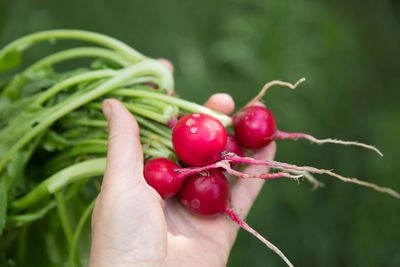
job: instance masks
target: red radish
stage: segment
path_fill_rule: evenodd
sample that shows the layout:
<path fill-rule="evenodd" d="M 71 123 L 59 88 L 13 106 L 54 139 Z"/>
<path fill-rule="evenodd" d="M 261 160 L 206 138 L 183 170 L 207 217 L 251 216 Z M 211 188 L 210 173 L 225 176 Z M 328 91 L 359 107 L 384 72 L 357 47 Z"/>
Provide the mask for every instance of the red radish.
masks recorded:
<path fill-rule="evenodd" d="M 235 154 L 239 156 L 245 156 L 245 154 L 236 140 L 232 135 L 228 135 L 227 142 L 225 147 L 223 150 L 223 151 L 227 151 Z"/>
<path fill-rule="evenodd" d="M 184 205 L 197 214 L 210 216 L 212 215 L 216 215 L 225 211 L 226 205 L 229 195 L 230 190 L 228 181 L 220 170 L 214 169 L 203 173 L 194 175 L 185 180 L 179 194 L 181 201 Z"/>
<path fill-rule="evenodd" d="M 172 136 L 172 141 L 176 154 L 182 161 L 191 166 L 202 166 L 217 161 L 227 142 L 227 133 L 223 125 L 220 121 L 209 115 L 200 113 L 194 113 L 181 117 L 173 129 Z"/>
<path fill-rule="evenodd" d="M 236 113 L 233 117 L 232 123 L 237 141 L 243 146 L 250 149 L 257 149 L 262 147 L 277 139 L 292 139 L 303 138 L 318 144 L 329 143 L 333 143 L 345 145 L 351 145 L 360 146 L 375 151 L 381 156 L 384 156 L 378 149 L 373 146 L 353 141 L 344 141 L 333 139 L 317 139 L 310 135 L 302 133 L 290 133 L 279 131 L 276 125 L 274 117 L 270 110 L 262 106 L 254 106 L 255 103 L 261 99 L 267 90 L 269 88 L 274 85 L 286 86 L 294 90 L 301 82 L 305 81 L 305 78 L 302 78 L 293 85 L 292 84 L 280 81 L 273 81 L 266 84 L 257 96 L 248 103 L 245 108 Z"/>
<path fill-rule="evenodd" d="M 202 174 L 197 174 L 192 176 L 185 180 L 179 193 L 179 197 L 183 205 L 190 209 L 193 213 L 204 216 L 215 216 L 221 213 L 225 213 L 234 221 L 245 230 L 249 232 L 256 237 L 282 258 L 286 262 L 288 266 L 293 266 L 291 263 L 280 250 L 248 225 L 236 215 L 232 208 L 228 206 L 228 200 L 230 192 L 229 183 L 221 171 L 217 169 L 206 172 Z"/>
<path fill-rule="evenodd" d="M 144 166 L 144 175 L 146 182 L 156 190 L 160 195 L 164 199 L 174 196 L 179 190 L 181 186 L 183 180 L 175 173 L 175 169 L 178 169 L 179 167 L 174 161 L 164 158 L 156 158 L 146 162 Z"/>
<path fill-rule="evenodd" d="M 223 148 L 223 152 L 228 152 L 233 153 L 236 155 L 244 157 L 246 155 L 241 148 L 239 144 L 236 140 L 232 135 L 228 135 L 228 137 L 226 145 L 224 149 Z M 232 162 L 230 162 L 231 169 L 237 166 L 239 164 Z"/>
<path fill-rule="evenodd" d="M 229 173 L 236 176 L 244 178 L 251 178 L 272 179 L 282 177 L 286 177 L 296 179 L 300 177 L 291 175 L 285 172 L 260 174 L 249 174 L 236 171 L 232 169 L 224 162 L 219 162 L 202 167 L 184 168 L 179 167 L 174 161 L 164 158 L 154 158 L 145 163 L 144 170 L 144 175 L 146 182 L 156 190 L 160 195 L 164 199 L 172 197 L 180 190 L 182 183 L 184 179 L 197 173 L 219 168 L 223 168 Z"/>
<path fill-rule="evenodd" d="M 235 114 L 232 119 L 232 123 L 235 134 L 235 137 L 239 144 L 246 148 L 251 149 L 258 149 L 263 147 L 267 145 L 275 139 L 277 128 L 274 117 L 270 111 L 266 108 L 262 106 L 249 106 L 244 108 Z"/>

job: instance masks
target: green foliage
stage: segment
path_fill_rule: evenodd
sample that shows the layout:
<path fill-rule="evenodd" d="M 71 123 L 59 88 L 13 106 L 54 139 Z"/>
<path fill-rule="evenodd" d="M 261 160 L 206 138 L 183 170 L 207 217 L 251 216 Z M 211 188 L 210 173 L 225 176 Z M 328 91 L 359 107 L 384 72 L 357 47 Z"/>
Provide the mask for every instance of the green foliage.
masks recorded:
<path fill-rule="evenodd" d="M 19 251 L 25 251 L 26 235 L 31 234 L 26 226 L 36 223 L 55 208 L 57 212 L 58 222 L 65 235 L 66 244 L 60 243 L 50 248 L 58 251 L 43 251 L 43 258 L 52 261 L 53 255 L 57 255 L 55 263 L 61 264 L 68 259 L 70 265 L 81 266 L 81 259 L 77 249 L 82 229 L 93 209 L 96 194 L 91 194 L 84 210 L 78 217 L 70 216 L 68 207 L 77 204 L 70 199 L 76 194 L 81 194 L 80 185 L 89 179 L 104 174 L 106 163 L 107 137 L 106 130 L 107 124 L 100 109 L 102 99 L 116 97 L 138 118 L 138 122 L 142 127 L 140 131 L 140 137 L 145 157 L 153 157 L 176 158 L 171 142 L 171 129 L 166 126 L 170 119 L 176 119 L 181 114 L 189 112 L 204 112 L 219 118 L 226 124 L 230 124 L 230 117 L 197 104 L 172 96 L 174 83 L 171 72 L 160 62 L 143 56 L 127 45 L 108 36 L 87 31 L 69 30 L 52 30 L 39 32 L 27 35 L 12 42 L 0 50 L 0 55 L 5 55 L 16 47 L 26 47 L 35 43 L 57 38 L 83 40 L 104 46 L 106 48 L 80 47 L 64 50 L 46 56 L 27 68 L 9 77 L 0 89 L 1 108 L 6 114 L 0 128 L 0 190 L 2 194 L 0 200 L 1 264 L 23 264 L 24 258 Z M 72 71 L 54 72 L 53 65 L 81 57 L 94 57 L 95 61 L 84 67 L 76 66 Z M 51 231 L 47 233 L 52 241 L 60 234 Z M 79 222 L 73 231 L 70 217 Z M 23 249 L 14 251 L 15 243 L 19 243 Z M 149 87 L 150 82 L 160 90 Z M 21 236 L 22 241 L 15 240 L 15 236 Z M 83 251 L 88 252 L 90 246 L 86 246 Z M 112 61 L 106 63 L 102 58 Z"/>

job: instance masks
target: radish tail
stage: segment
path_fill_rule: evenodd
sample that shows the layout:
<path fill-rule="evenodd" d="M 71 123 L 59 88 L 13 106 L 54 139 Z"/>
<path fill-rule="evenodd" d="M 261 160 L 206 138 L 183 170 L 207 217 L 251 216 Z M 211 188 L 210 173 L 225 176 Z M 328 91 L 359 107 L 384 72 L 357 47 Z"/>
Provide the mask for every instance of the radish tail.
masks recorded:
<path fill-rule="evenodd" d="M 285 86 L 291 88 L 291 89 L 295 89 L 298 85 L 306 80 L 305 78 L 302 78 L 298 80 L 294 85 L 290 83 L 277 80 L 272 81 L 265 84 L 259 93 L 249 102 L 245 105 L 245 107 L 253 105 L 253 104 L 261 99 L 265 94 L 267 90 L 271 87 L 275 85 Z"/>
<path fill-rule="evenodd" d="M 226 206 L 225 211 L 226 214 L 242 228 L 250 233 L 257 238 L 269 248 L 277 254 L 285 261 L 288 266 L 292 267 L 294 266 L 286 257 L 277 247 L 267 240 L 260 234 L 252 228 L 246 223 L 238 217 L 238 216 L 230 207 Z"/>
<path fill-rule="evenodd" d="M 266 165 L 274 168 L 283 169 L 291 169 L 299 171 L 307 171 L 312 173 L 325 174 L 329 175 L 338 179 L 344 182 L 348 182 L 360 185 L 361 186 L 368 187 L 380 192 L 388 194 L 400 200 L 400 194 L 392 189 L 387 187 L 382 187 L 375 184 L 359 180 L 356 178 L 352 178 L 344 177 L 329 170 L 321 169 L 316 168 L 308 166 L 298 166 L 291 164 L 283 163 L 275 161 L 268 161 L 258 160 L 248 157 L 240 157 L 232 153 L 223 152 L 221 156 L 225 159 L 233 162 L 242 163 L 261 165 Z"/>
<path fill-rule="evenodd" d="M 312 191 L 314 191 L 319 188 L 322 187 L 324 187 L 324 183 L 321 182 L 314 177 L 310 172 L 306 171 L 302 171 L 290 169 L 280 168 L 276 167 L 274 168 L 278 169 L 295 174 L 300 175 L 302 175 L 307 181 L 313 185 Z"/>
<path fill-rule="evenodd" d="M 318 169 L 313 167 L 305 166 L 299 166 L 273 161 L 271 161 L 268 163 L 272 165 L 269 165 L 273 167 L 275 166 L 279 168 L 281 167 L 285 169 L 293 169 L 303 171 L 308 171 L 312 173 L 326 174 L 336 178 L 344 182 L 348 182 L 352 183 L 371 188 L 377 191 L 389 194 L 398 199 L 400 198 L 400 194 L 392 189 L 387 187 L 382 187 L 375 184 L 363 181 L 360 180 L 356 178 L 352 178 L 344 177 L 329 170 L 322 169 Z"/>
<path fill-rule="evenodd" d="M 218 162 L 208 165 L 201 167 L 195 167 L 181 168 L 174 170 L 181 179 L 185 179 L 186 177 L 191 176 L 198 173 L 207 171 L 213 169 L 222 168 L 231 175 L 236 176 L 242 178 L 258 178 L 266 180 L 269 179 L 273 179 L 283 177 L 285 177 L 293 179 L 298 180 L 298 178 L 302 177 L 303 175 L 299 173 L 298 175 L 292 175 L 286 172 L 271 173 L 253 174 L 245 173 L 237 171 L 233 169 L 229 166 L 229 161 L 223 160 Z"/>
<path fill-rule="evenodd" d="M 354 141 L 345 141 L 334 139 L 329 138 L 325 139 L 318 139 L 310 135 L 302 133 L 291 133 L 283 132 L 278 130 L 275 136 L 275 139 L 296 139 L 300 138 L 309 140 L 310 142 L 315 143 L 319 145 L 326 143 L 331 143 L 344 145 L 348 145 L 359 146 L 374 151 L 381 156 L 383 156 L 382 152 L 374 146 L 361 143 Z"/>
<path fill-rule="evenodd" d="M 286 172 L 270 173 L 252 174 L 240 172 L 230 168 L 228 164 L 223 163 L 223 161 L 216 163 L 220 168 L 222 168 L 230 174 L 241 178 L 258 178 L 266 180 L 284 177 L 294 179 L 298 181 L 298 177 L 299 178 L 303 176 L 302 174 L 296 175 L 292 175 Z"/>

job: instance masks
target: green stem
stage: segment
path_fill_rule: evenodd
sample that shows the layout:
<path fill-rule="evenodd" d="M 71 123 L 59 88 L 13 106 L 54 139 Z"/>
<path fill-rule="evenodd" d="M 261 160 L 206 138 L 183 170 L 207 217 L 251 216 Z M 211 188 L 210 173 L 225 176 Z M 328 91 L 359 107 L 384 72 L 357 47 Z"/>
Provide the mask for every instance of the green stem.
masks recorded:
<path fill-rule="evenodd" d="M 75 145 L 79 146 L 82 145 L 102 145 L 107 146 L 107 140 L 101 139 L 91 139 L 89 140 L 83 140 L 75 142 L 74 146 Z"/>
<path fill-rule="evenodd" d="M 172 77 L 169 72 L 166 76 L 162 73 L 156 72 L 160 70 L 164 70 L 164 68 L 159 68 L 160 64 L 153 60 L 146 60 L 123 70 L 117 75 L 94 89 L 82 95 L 78 95 L 72 96 L 50 109 L 37 121 L 37 125 L 33 127 L 20 138 L 3 156 L 3 158 L 0 162 L 0 174 L 2 173 L 11 156 L 29 142 L 36 135 L 50 126 L 56 121 L 70 112 L 107 93 L 122 85 L 131 79 L 138 76 L 153 74 L 160 77 L 162 84 L 167 88 L 173 88 L 173 82 Z"/>
<path fill-rule="evenodd" d="M 107 128 L 108 124 L 106 120 L 97 119 L 81 118 L 83 119 L 75 118 L 67 118 L 62 120 L 62 123 L 66 125 L 73 126 L 87 126 L 92 127 Z M 135 118 L 140 125 L 145 127 L 157 134 L 158 134 L 163 137 L 167 140 L 171 140 L 171 134 L 172 134 L 170 129 L 165 127 L 165 126 L 155 124 L 154 122 L 150 122 L 144 118 L 136 114 L 135 113 Z M 141 130 L 143 129 L 142 127 Z"/>
<path fill-rule="evenodd" d="M 158 140 L 146 137 L 140 137 L 140 140 L 143 148 L 153 148 L 159 151 L 161 153 L 166 154 L 170 155 L 169 154 L 173 152 L 166 147 Z"/>
<path fill-rule="evenodd" d="M 172 160 L 177 160 L 177 156 L 172 152 L 161 151 L 156 149 L 150 148 L 145 148 L 144 146 L 143 150 L 144 154 L 149 156 L 152 157 L 168 158 Z"/>
<path fill-rule="evenodd" d="M 143 118 L 140 116 L 135 116 L 135 118 L 139 124 L 160 135 L 170 140 L 171 140 L 172 136 L 172 132 L 168 127 L 167 129 L 164 125 L 160 125 L 150 122 L 144 118 Z"/>
<path fill-rule="evenodd" d="M 7 217 L 7 224 L 10 225 L 17 227 L 20 227 L 29 223 L 37 220 L 42 218 L 51 210 L 56 207 L 56 205 L 55 201 L 50 201 L 48 204 L 39 210 L 35 212 L 31 213 L 15 215 L 11 215 Z"/>
<path fill-rule="evenodd" d="M 154 133 L 143 128 L 141 128 L 140 131 L 140 135 L 141 135 L 154 142 L 154 141 L 164 145 L 172 150 L 174 150 L 172 142 L 170 137 L 169 139 L 161 136 L 159 136 Z"/>
<path fill-rule="evenodd" d="M 45 137 L 45 141 L 50 140 L 58 144 L 65 145 L 72 145 L 73 143 L 69 140 L 64 137 L 56 132 L 52 130 L 48 130 Z"/>
<path fill-rule="evenodd" d="M 54 194 L 58 214 L 61 224 L 63 230 L 67 240 L 68 244 L 71 245 L 72 241 L 72 230 L 69 219 L 68 218 L 67 210 L 64 198 L 64 193 L 61 191 Z"/>
<path fill-rule="evenodd" d="M 226 127 L 230 126 L 232 121 L 230 117 L 224 114 L 210 109 L 201 105 L 171 96 L 152 92 L 141 90 L 135 90 L 127 88 L 123 88 L 125 89 L 120 89 L 113 91 L 113 95 L 114 94 L 122 96 L 135 97 L 152 98 L 164 101 L 164 102 L 172 104 L 177 106 L 187 111 L 194 113 L 204 113 L 212 116 L 221 121 L 222 124 Z"/>
<path fill-rule="evenodd" d="M 88 130 L 84 133 L 81 133 L 81 135 L 75 139 L 71 138 L 67 138 L 61 134 L 58 133 L 52 130 L 47 131 L 46 139 L 44 140 L 43 145 L 44 148 L 47 148 L 47 142 L 51 142 L 50 151 L 55 143 L 56 149 L 63 149 L 68 146 L 79 146 L 92 144 L 107 145 L 107 139 L 108 135 L 106 134 L 104 130 L 100 130 L 96 129 L 97 130 Z"/>
<path fill-rule="evenodd" d="M 171 117 L 172 114 L 163 114 L 150 110 L 142 105 L 138 104 L 128 103 L 123 102 L 124 105 L 128 110 L 136 115 L 140 115 L 140 116 L 148 118 L 152 120 L 160 123 L 165 124 L 168 122 Z M 102 107 L 101 103 L 90 103 L 88 106 L 95 109 L 101 110 L 103 108 Z"/>
<path fill-rule="evenodd" d="M 45 206 L 38 210 L 34 212 L 30 213 L 14 215 L 11 215 L 7 216 L 7 226 L 20 227 L 21 227 L 39 219 L 43 218 L 49 211 L 56 207 L 56 203 L 55 200 L 50 200 Z M 67 200 L 77 193 L 79 190 L 87 181 L 83 180 L 83 181 L 73 184 L 66 195 L 65 199 Z"/>
<path fill-rule="evenodd" d="M 132 104 L 139 108 L 146 110 L 152 111 L 153 112 L 170 116 L 173 116 L 171 112 L 169 110 L 165 111 L 161 106 L 154 105 L 157 103 L 149 104 L 143 103 L 140 101 L 132 101 L 130 102 L 125 102 L 125 104 Z M 158 102 L 160 101 L 156 101 L 154 102 Z"/>
<path fill-rule="evenodd" d="M 62 90 L 69 87 L 83 82 L 105 78 L 108 78 L 116 75 L 117 73 L 116 71 L 110 70 L 95 70 L 97 71 L 92 71 L 71 77 L 64 80 L 51 87 L 48 89 L 33 102 L 34 105 L 41 105 L 50 98 Z"/>
<path fill-rule="evenodd" d="M 92 127 L 107 128 L 108 126 L 108 124 L 106 120 L 95 119 L 89 118 L 80 118 L 82 119 L 76 118 L 67 118 L 62 120 L 62 124 L 63 124 L 71 126 L 75 125 L 76 126 L 87 126 Z"/>
<path fill-rule="evenodd" d="M 171 135 L 165 135 L 169 137 L 162 136 L 157 133 L 153 132 L 142 127 L 140 130 L 140 136 L 147 138 L 142 140 L 142 141 L 146 140 L 146 142 L 142 142 L 142 144 L 148 144 L 156 142 L 163 145 L 160 149 L 164 149 L 166 147 L 173 150 L 173 146 L 171 140 Z M 107 120 L 92 120 L 84 118 L 85 119 L 78 119 L 72 118 L 70 119 L 66 119 L 62 121 L 62 122 L 71 126 L 90 126 L 104 128 L 108 126 Z M 72 141 L 65 139 L 60 136 L 57 136 L 58 139 L 63 138 L 59 141 L 63 143 L 61 144 L 80 145 L 75 148 L 79 148 L 83 145 L 98 145 L 106 147 L 108 141 L 101 139 L 93 139 L 91 138 L 87 140 L 80 140 L 76 141 L 72 140 Z M 86 153 L 85 150 L 76 150 L 82 152 L 75 155 Z M 48 132 L 51 133 L 55 135 L 55 132 Z"/>
<path fill-rule="evenodd" d="M 160 86 L 159 80 L 154 77 L 150 76 L 141 76 L 143 77 L 138 77 L 131 80 L 132 81 L 127 82 L 126 86 L 130 86 L 138 84 L 153 83 L 159 86 Z"/>
<path fill-rule="evenodd" d="M 168 114 L 161 114 L 147 109 L 140 105 L 127 103 L 123 103 L 126 108 L 130 111 L 134 113 L 153 120 L 160 123 L 167 124 L 169 120 L 172 117 Z"/>
<path fill-rule="evenodd" d="M 48 56 L 40 60 L 29 67 L 23 72 L 26 73 L 34 72 L 44 67 L 51 66 L 58 63 L 68 60 L 78 58 L 89 57 L 102 58 L 107 59 L 125 67 L 133 64 L 122 57 L 122 56 L 110 50 L 102 48 L 94 47 L 77 47 L 79 48 L 74 48 L 61 51 Z"/>
<path fill-rule="evenodd" d="M 30 226 L 25 226 L 19 231 L 18 242 L 18 247 L 17 251 L 18 263 L 22 265 L 25 265 L 26 255 L 26 250 L 28 231 L 28 227 Z"/>
<path fill-rule="evenodd" d="M 65 167 L 69 163 L 68 159 L 69 160 L 73 161 L 73 158 L 82 155 L 98 155 L 105 156 L 107 152 L 107 146 L 103 145 L 83 145 L 79 146 L 72 146 L 68 149 L 65 150 L 60 153 L 57 153 L 57 155 L 49 160 L 43 167 L 43 173 L 50 174 L 60 168 L 60 166 Z"/>
<path fill-rule="evenodd" d="M 73 236 L 71 245 L 70 246 L 69 255 L 68 266 L 73 267 L 73 261 L 77 252 L 77 246 L 81 232 L 85 223 L 90 217 L 94 208 L 96 201 L 96 197 L 89 205 L 85 210 L 81 216 L 78 223 Z"/>
<path fill-rule="evenodd" d="M 2 91 L 2 95 L 8 95 L 10 91 L 17 86 L 21 86 L 21 76 L 28 76 L 42 68 L 56 64 L 66 60 L 77 58 L 86 57 L 95 57 L 104 58 L 117 63 L 122 66 L 129 66 L 131 63 L 118 54 L 110 50 L 102 48 L 92 47 L 78 47 L 58 52 L 48 56 L 38 61 L 29 67 L 24 71 L 20 74 L 16 75 L 6 88 Z"/>
<path fill-rule="evenodd" d="M 158 109 L 158 110 L 162 110 L 165 113 L 173 113 L 178 114 L 178 110 L 179 111 L 177 107 L 166 102 L 153 99 L 145 98 L 133 98 L 132 101 L 139 104 L 139 103 L 143 104 L 147 106 L 151 106 Z"/>
<path fill-rule="evenodd" d="M 94 32 L 78 30 L 66 30 L 52 30 L 39 32 L 24 36 L 10 43 L 1 50 L 0 51 L 0 60 L 8 54 L 14 51 L 23 51 L 33 44 L 37 42 L 48 40 L 53 41 L 57 39 L 69 39 L 82 40 L 92 42 L 109 48 L 115 51 L 128 60 L 133 63 L 146 59 L 147 58 L 129 46 L 122 42 L 118 40 L 108 36 Z"/>
<path fill-rule="evenodd" d="M 71 246 L 73 241 L 73 237 L 72 230 L 68 216 L 67 210 L 66 206 L 63 192 L 58 192 L 54 194 L 57 207 L 58 215 L 65 235 L 69 246 Z M 74 255 L 75 261 L 75 262 L 78 267 L 81 266 L 79 259 L 79 255 Z"/>
<path fill-rule="evenodd" d="M 52 194 L 57 192 L 67 185 L 83 179 L 104 174 L 105 169 L 106 165 L 106 158 L 97 158 L 78 163 L 75 164 L 61 170 L 46 179 L 24 196 L 18 199 L 13 201 L 10 208 L 14 211 L 19 211 L 27 208 L 32 206 L 36 204 L 42 200 L 48 198 Z"/>

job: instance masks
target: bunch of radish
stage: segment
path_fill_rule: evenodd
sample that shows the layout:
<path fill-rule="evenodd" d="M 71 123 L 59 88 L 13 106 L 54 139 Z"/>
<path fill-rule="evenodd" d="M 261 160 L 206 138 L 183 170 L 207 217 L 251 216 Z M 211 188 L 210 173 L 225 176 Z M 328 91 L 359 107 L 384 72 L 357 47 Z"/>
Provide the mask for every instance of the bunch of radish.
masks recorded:
<path fill-rule="evenodd" d="M 183 167 L 171 160 L 163 158 L 155 158 L 146 162 L 144 169 L 144 176 L 147 182 L 165 199 L 177 195 L 183 205 L 196 214 L 203 216 L 215 216 L 224 212 L 243 228 L 255 236 L 275 252 L 290 266 L 293 266 L 280 250 L 240 219 L 229 205 L 230 186 L 224 172 L 242 178 L 251 178 L 270 179 L 282 177 L 297 179 L 303 175 L 292 175 L 288 172 L 292 171 L 305 174 L 309 172 L 318 173 L 325 173 L 345 181 L 360 184 L 392 195 L 399 198 L 399 194 L 389 188 L 384 188 L 352 178 L 346 178 L 330 171 L 306 166 L 301 167 L 289 164 L 272 161 L 257 160 L 246 156 L 241 147 L 245 149 L 259 149 L 278 139 L 289 139 L 304 138 L 316 143 L 321 144 L 326 142 L 360 146 L 373 150 L 382 156 L 381 152 L 372 146 L 356 142 L 350 142 L 330 139 L 320 140 L 304 133 L 287 133 L 278 130 L 273 115 L 270 110 L 262 105 L 257 105 L 257 101 L 261 98 L 269 87 L 276 84 L 287 85 L 293 89 L 305 79 L 303 78 L 293 85 L 279 81 L 274 81 L 265 85 L 260 93 L 242 109 L 233 116 L 232 121 L 234 135 L 230 137 L 222 123 L 210 115 L 198 113 L 194 113 L 183 116 L 173 127 L 172 140 L 175 151 Z M 243 173 L 233 169 L 231 163 L 262 164 L 286 171 L 274 173 L 255 174 Z"/>
<path fill-rule="evenodd" d="M 353 178 L 344 177 L 331 171 L 307 166 L 299 166 L 275 161 L 257 160 L 248 155 L 251 150 L 259 149 L 278 139 L 292 139 L 303 138 L 317 144 L 330 143 L 361 146 L 381 154 L 375 147 L 355 142 L 348 142 L 331 139 L 317 139 L 304 133 L 288 133 L 280 131 L 270 110 L 258 103 L 270 86 L 279 85 L 295 89 L 304 79 L 294 84 L 278 81 L 268 82 L 256 97 L 231 117 L 219 112 L 181 98 L 174 93 L 174 77 L 165 65 L 140 53 L 126 44 L 109 36 L 92 32 L 76 30 L 52 30 L 26 35 L 0 49 L 0 251 L 3 256 L 0 260 L 0 266 L 9 259 L 23 265 L 23 260 L 15 259 L 13 249 L 18 241 L 19 229 L 24 228 L 25 238 L 28 230 L 24 227 L 41 220 L 59 220 L 68 243 L 69 263 L 80 264 L 77 246 L 83 225 L 88 219 L 97 195 L 98 183 L 105 172 L 108 135 L 107 123 L 101 110 L 101 102 L 107 98 L 118 98 L 135 117 L 140 126 L 140 139 L 145 157 L 144 176 L 147 181 L 164 199 L 175 197 L 192 212 L 201 216 L 216 216 L 223 213 L 259 239 L 292 266 L 282 252 L 239 218 L 230 204 L 230 183 L 226 176 L 235 176 L 241 179 L 273 179 L 282 177 L 297 180 L 302 176 L 315 185 L 320 184 L 310 173 L 327 174 L 341 180 L 372 188 L 399 198 L 398 192 Z M 81 46 L 65 49 L 45 56 L 27 67 L 21 64 L 23 52 L 37 43 L 46 41 L 53 45 L 59 40 L 65 39 L 88 42 L 93 46 Z M 279 171 L 271 173 L 247 173 L 239 170 L 243 164 L 266 165 Z M 81 60 L 74 68 L 58 70 L 55 66 L 79 58 L 94 58 L 90 64 L 83 64 Z M 84 212 L 73 218 L 65 212 L 67 206 L 74 208 L 81 199 L 86 199 Z M 72 229 L 70 220 L 78 222 L 76 229 Z M 226 133 L 229 128 L 233 128 L 233 136 Z"/>

